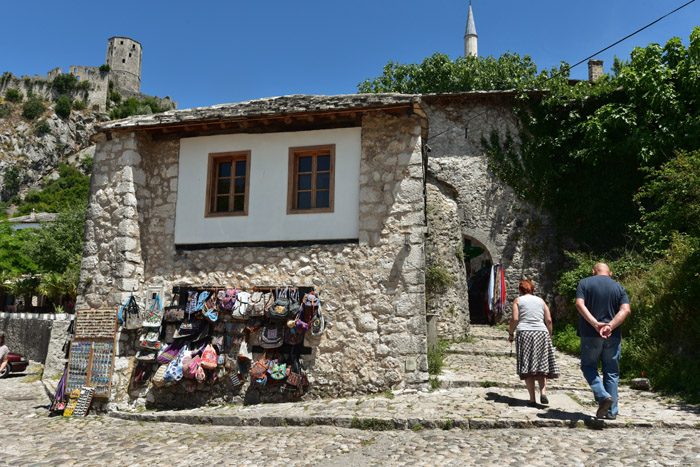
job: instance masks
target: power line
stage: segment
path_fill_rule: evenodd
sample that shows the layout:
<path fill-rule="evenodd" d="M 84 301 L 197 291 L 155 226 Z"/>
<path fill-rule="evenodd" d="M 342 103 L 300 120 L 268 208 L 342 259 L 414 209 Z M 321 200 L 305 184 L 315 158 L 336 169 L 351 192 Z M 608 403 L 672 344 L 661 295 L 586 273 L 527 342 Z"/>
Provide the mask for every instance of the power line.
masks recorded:
<path fill-rule="evenodd" d="M 697 0 L 690 0 L 690 1 L 668 13 L 664 15 L 652 22 L 630 34 L 610 45 L 588 57 L 578 62 L 570 67 L 571 69 L 581 64 L 599 54 L 609 49 L 631 37 L 653 25 L 665 18 L 678 11 L 695 2 Z"/>
<path fill-rule="evenodd" d="M 691 0 L 686 3 L 637 30 L 612 44 L 583 59 L 572 66 L 568 67 L 568 71 L 579 65 L 619 44 L 629 38 L 648 28 L 676 12 L 695 2 L 697 0 Z M 543 84 L 554 78 L 562 74 L 565 71 L 561 69 L 558 73 L 554 73 L 543 81 Z M 487 113 L 490 111 L 485 111 L 472 117 L 463 123 L 468 123 L 474 119 Z M 444 131 L 430 137 L 428 141 L 449 131 L 450 129 Z"/>

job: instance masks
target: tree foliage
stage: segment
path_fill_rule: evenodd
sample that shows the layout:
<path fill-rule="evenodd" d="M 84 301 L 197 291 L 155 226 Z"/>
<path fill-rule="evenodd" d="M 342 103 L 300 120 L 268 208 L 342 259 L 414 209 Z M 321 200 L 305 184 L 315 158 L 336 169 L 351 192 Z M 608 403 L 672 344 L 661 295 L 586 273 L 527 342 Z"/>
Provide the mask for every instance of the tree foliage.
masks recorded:
<path fill-rule="evenodd" d="M 67 94 L 69 93 L 77 86 L 78 82 L 77 78 L 72 74 L 62 74 L 55 77 L 51 84 L 53 89 L 60 95 Z"/>
<path fill-rule="evenodd" d="M 61 95 L 57 101 L 55 107 L 55 111 L 58 116 L 62 118 L 66 118 L 70 116 L 71 111 L 72 107 L 71 99 L 65 95 Z"/>
<path fill-rule="evenodd" d="M 119 100 L 115 101 L 115 102 L 120 104 L 109 112 L 112 119 L 120 119 L 135 115 L 151 114 L 163 112 L 169 110 L 168 106 L 159 102 L 155 99 L 149 97 L 142 99 L 132 97 L 120 102 Z"/>
<path fill-rule="evenodd" d="M 56 221 L 52 223 L 46 223 L 31 236 L 26 239 L 22 249 L 23 253 L 34 260 L 40 272 L 55 272 L 62 273 L 72 264 L 79 264 L 82 253 L 82 249 L 85 220 L 85 205 L 60 213 Z"/>
<path fill-rule="evenodd" d="M 31 121 L 43 114 L 46 108 L 43 102 L 40 98 L 36 97 L 30 97 L 22 106 L 23 111 L 22 116 Z"/>
<path fill-rule="evenodd" d="M 691 35 L 689 48 L 685 48 L 678 38 L 671 39 L 663 48 L 656 44 L 633 50 L 629 61 L 620 65 L 618 76 L 606 76 L 594 84 L 583 82 L 570 87 L 561 76 L 547 81 L 550 92 L 542 96 L 523 95 L 523 105 L 517 112 L 523 127 L 519 134 L 500 138 L 495 132 L 484 142 L 490 157 L 490 168 L 523 198 L 550 210 L 557 219 L 560 230 L 594 251 L 604 251 L 624 244 L 628 232 L 627 226 L 639 220 L 639 212 L 633 196 L 644 182 L 645 169 L 654 169 L 673 158 L 676 150 L 694 150 L 700 148 L 700 39 L 700 28 L 696 28 Z"/>
<path fill-rule="evenodd" d="M 446 54 L 436 53 L 419 64 L 402 64 L 390 61 L 384 68 L 381 76 L 365 80 L 357 85 L 360 93 L 378 93 L 391 92 L 411 94 L 462 92 L 477 90 L 490 90 L 521 89 L 533 86 L 538 80 L 537 67 L 529 56 L 522 57 L 516 53 L 507 53 L 496 59 L 492 57 L 462 57 L 452 60 Z"/>
<path fill-rule="evenodd" d="M 34 190 L 30 190 L 25 197 L 22 203 L 18 204 L 18 210 L 19 214 L 24 215 L 29 214 L 33 209 L 37 212 L 60 212 L 68 210 L 76 206 L 86 206 L 89 191 L 90 179 L 89 175 L 84 174 L 74 167 L 66 164 L 62 164 L 59 170 L 59 178 L 47 182 L 41 191 Z M 85 167 L 91 168 L 91 161 L 90 159 Z"/>

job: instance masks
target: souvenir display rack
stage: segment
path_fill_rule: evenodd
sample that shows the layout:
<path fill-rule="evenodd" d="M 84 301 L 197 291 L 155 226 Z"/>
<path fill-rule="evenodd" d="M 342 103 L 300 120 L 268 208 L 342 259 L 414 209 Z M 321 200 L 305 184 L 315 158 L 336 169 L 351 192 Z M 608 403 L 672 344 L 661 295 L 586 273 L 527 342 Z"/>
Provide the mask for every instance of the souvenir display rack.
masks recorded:
<path fill-rule="evenodd" d="M 67 393 L 87 387 L 93 388 L 90 397 L 103 398 L 108 398 L 110 394 L 113 367 L 117 324 L 117 314 L 115 310 L 76 310 L 76 319 L 75 335 L 70 347 L 66 388 Z"/>

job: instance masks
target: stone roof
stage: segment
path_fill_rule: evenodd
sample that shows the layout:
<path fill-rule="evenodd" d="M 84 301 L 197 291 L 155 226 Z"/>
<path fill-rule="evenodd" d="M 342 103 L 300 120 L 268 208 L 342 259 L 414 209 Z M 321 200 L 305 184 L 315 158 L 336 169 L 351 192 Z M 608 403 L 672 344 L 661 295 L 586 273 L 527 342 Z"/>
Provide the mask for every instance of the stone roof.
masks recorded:
<path fill-rule="evenodd" d="M 330 96 L 320 95 L 292 95 L 259 99 L 236 103 L 169 111 L 157 114 L 133 116 L 125 119 L 107 122 L 98 126 L 96 130 L 104 132 L 132 129 L 146 129 L 150 127 L 160 127 L 174 125 L 185 125 L 189 123 L 218 122 L 230 120 L 239 120 L 287 115 L 313 113 L 329 113 L 358 110 L 357 111 L 397 107 L 407 107 L 420 103 L 420 96 L 392 93 L 374 94 L 376 93 L 337 95 Z"/>

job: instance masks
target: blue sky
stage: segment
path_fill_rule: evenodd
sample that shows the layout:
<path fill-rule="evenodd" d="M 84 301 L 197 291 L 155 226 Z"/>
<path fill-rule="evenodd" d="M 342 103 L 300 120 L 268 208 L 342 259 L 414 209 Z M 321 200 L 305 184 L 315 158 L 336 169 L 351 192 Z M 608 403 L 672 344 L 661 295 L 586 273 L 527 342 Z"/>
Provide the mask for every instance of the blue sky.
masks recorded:
<path fill-rule="evenodd" d="M 94 65 L 104 64 L 108 38 L 116 35 L 134 38 L 143 45 L 142 93 L 173 97 L 182 109 L 287 94 L 332 94 L 355 93 L 359 81 L 378 75 L 389 60 L 405 63 L 417 62 L 438 51 L 455 58 L 462 54 L 468 4 L 466 0 L 355 0 L 349 3 L 330 0 L 266 1 L 167 1 L 154 0 L 106 2 L 75 0 L 68 2 L 40 0 L 5 2 L 2 7 L 3 25 L 0 29 L 0 72 L 9 71 L 17 75 L 44 74 L 55 66 Z M 473 0 L 480 55 L 499 56 L 508 51 L 531 56 L 541 70 L 563 62 L 575 63 L 685 3 L 688 0 L 609 0 L 569 1 L 565 0 L 519 1 Z M 608 71 L 614 55 L 626 59 L 633 47 L 654 42 L 664 44 L 670 37 L 681 37 L 686 45 L 693 27 L 700 25 L 700 0 L 596 58 L 603 59 Z M 572 71 L 573 78 L 586 78 L 587 70 L 585 63 Z"/>

